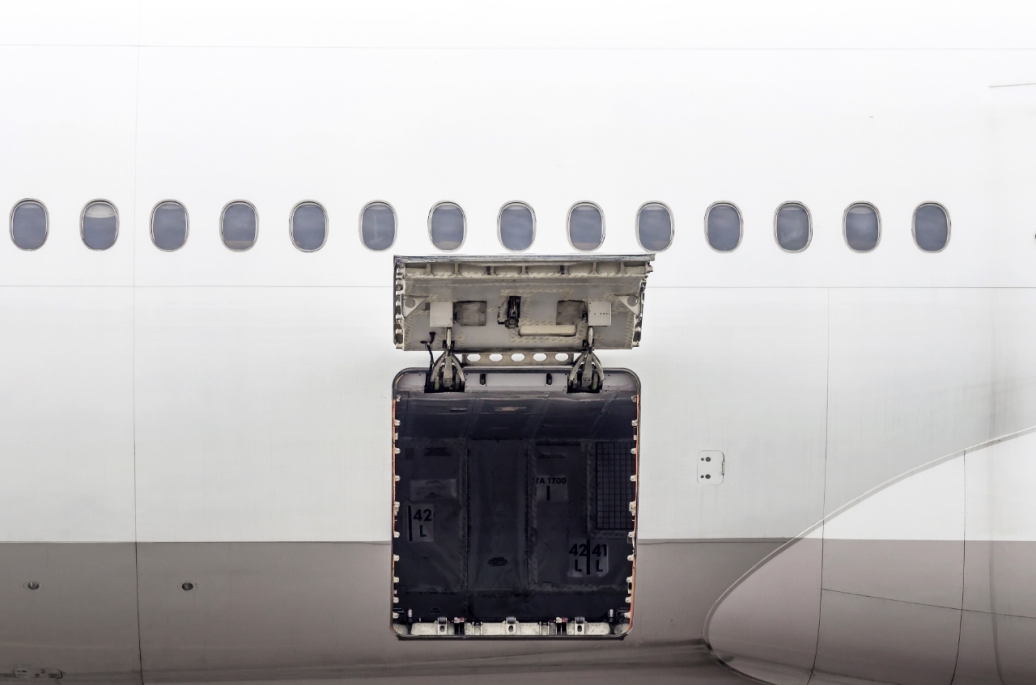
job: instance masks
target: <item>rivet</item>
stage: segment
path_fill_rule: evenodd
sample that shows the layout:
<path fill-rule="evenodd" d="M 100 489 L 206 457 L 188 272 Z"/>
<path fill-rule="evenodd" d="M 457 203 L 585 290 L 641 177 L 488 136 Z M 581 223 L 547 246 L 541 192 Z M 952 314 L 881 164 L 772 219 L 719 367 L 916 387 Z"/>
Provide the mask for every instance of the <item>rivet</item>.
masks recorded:
<path fill-rule="evenodd" d="M 41 585 L 37 582 L 35 581 L 31 581 L 27 583 L 26 587 L 30 590 L 34 591 L 39 589 Z"/>
<path fill-rule="evenodd" d="M 194 589 L 194 584 L 190 582 L 184 582 L 181 586 L 181 588 L 185 591 L 190 591 Z"/>

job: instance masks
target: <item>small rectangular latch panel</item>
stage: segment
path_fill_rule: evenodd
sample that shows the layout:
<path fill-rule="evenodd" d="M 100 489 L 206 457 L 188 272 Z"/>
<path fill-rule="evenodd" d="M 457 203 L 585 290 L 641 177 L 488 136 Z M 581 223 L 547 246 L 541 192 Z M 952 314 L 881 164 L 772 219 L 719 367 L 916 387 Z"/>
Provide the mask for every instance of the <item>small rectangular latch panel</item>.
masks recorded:
<path fill-rule="evenodd" d="M 611 326 L 612 310 L 611 302 L 606 300 L 593 300 L 588 303 L 588 325 L 595 327 Z"/>
<path fill-rule="evenodd" d="M 454 310 L 454 304 L 451 302 L 432 301 L 429 305 L 429 314 L 430 326 L 433 328 L 448 328 L 453 326 Z"/>
<path fill-rule="evenodd" d="M 699 452 L 697 466 L 697 480 L 700 485 L 718 485 L 722 483 L 725 475 L 725 460 L 723 451 L 713 450 L 708 450 Z"/>

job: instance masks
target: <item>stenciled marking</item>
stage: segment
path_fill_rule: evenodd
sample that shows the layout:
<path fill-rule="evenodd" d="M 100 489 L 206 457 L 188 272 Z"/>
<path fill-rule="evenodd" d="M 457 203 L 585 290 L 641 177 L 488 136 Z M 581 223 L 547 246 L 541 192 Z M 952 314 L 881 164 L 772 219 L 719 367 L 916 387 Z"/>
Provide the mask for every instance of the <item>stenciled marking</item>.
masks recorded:
<path fill-rule="evenodd" d="M 434 542 L 434 529 L 433 525 L 434 517 L 434 505 L 428 504 L 422 505 L 407 505 L 408 531 L 408 540 L 411 542 Z"/>
<path fill-rule="evenodd" d="M 569 501 L 567 476 L 561 475 L 557 476 L 549 475 L 537 475 L 535 478 L 537 502 L 558 502 L 565 503 Z"/>
<path fill-rule="evenodd" d="M 570 561 L 568 573 L 569 577 L 605 576 L 608 572 L 608 543 L 599 540 L 583 539 L 571 541 L 568 553 Z"/>

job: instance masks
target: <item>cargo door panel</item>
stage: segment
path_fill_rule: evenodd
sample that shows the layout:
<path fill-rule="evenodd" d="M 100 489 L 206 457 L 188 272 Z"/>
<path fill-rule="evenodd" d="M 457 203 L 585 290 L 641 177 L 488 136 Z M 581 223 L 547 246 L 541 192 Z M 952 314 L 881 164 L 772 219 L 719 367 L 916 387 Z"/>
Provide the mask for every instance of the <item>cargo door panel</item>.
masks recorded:
<path fill-rule="evenodd" d="M 403 350 L 424 350 L 429 341 L 443 341 L 450 328 L 455 351 L 482 353 L 522 351 L 557 351 L 581 349 L 591 326 L 594 330 L 593 345 L 598 349 L 629 349 L 639 345 L 646 280 L 651 270 L 651 256 L 586 257 L 461 258 L 397 257 L 395 264 L 395 345 Z"/>

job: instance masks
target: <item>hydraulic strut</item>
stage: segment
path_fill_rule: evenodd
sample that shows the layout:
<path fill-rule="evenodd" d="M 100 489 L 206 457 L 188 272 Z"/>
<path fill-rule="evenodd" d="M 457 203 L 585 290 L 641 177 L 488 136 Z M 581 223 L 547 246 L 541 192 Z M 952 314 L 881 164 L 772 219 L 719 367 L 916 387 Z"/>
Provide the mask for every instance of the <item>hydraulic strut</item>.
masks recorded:
<path fill-rule="evenodd" d="M 460 361 L 453 352 L 454 344 L 452 340 L 452 328 L 446 328 L 446 339 L 442 342 L 443 353 L 436 359 L 432 359 L 426 377 L 425 391 L 429 393 L 440 392 L 463 392 L 465 385 L 465 374 Z M 434 341 L 434 332 L 432 338 L 426 345 L 431 358 L 431 345 Z"/>
<path fill-rule="evenodd" d="M 587 338 L 583 344 L 583 351 L 575 360 L 572 368 L 568 376 L 568 391 L 594 393 L 600 392 L 603 382 L 604 369 L 599 359 L 593 351 L 593 327 L 588 327 Z"/>

